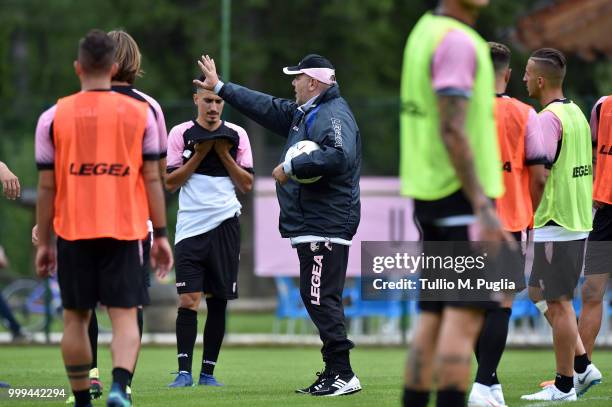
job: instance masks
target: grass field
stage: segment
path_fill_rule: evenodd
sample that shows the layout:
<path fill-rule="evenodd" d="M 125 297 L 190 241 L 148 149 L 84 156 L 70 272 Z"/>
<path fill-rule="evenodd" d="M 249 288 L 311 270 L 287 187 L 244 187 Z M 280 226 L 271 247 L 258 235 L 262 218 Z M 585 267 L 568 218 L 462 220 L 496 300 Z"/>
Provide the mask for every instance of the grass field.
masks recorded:
<path fill-rule="evenodd" d="M 216 372 L 217 377 L 227 385 L 222 388 L 199 387 L 180 389 L 169 389 L 164 386 L 174 379 L 169 373 L 176 368 L 175 350 L 170 347 L 161 348 L 147 347 L 142 350 L 136 375 L 133 384 L 135 406 L 247 406 L 251 407 L 266 406 L 399 406 L 403 365 L 406 351 L 398 348 L 388 349 L 360 348 L 352 353 L 352 362 L 365 390 L 353 396 L 321 399 L 292 393 L 294 388 L 309 384 L 314 378 L 314 372 L 321 368 L 318 350 L 314 348 L 223 348 Z M 58 347 L 7 347 L 0 347 L 0 380 L 10 382 L 13 387 L 68 387 Z M 505 353 L 499 374 L 504 386 L 507 402 L 510 406 L 537 405 L 550 405 L 539 403 L 526 403 L 519 400 L 521 394 L 537 390 L 537 384 L 543 379 L 552 377 L 554 363 L 553 354 L 549 351 L 524 351 L 512 350 Z M 604 383 L 593 388 L 579 401 L 579 405 L 594 407 L 612 406 L 612 382 L 605 379 L 612 373 L 612 351 L 602 351 L 596 354 L 596 363 L 604 375 Z M 0 405 L 17 406 L 64 405 L 63 402 L 34 400 L 8 401 L 5 392 L 0 398 Z M 106 387 L 110 384 L 110 355 L 107 347 L 103 347 L 99 355 L 102 380 Z M 201 359 L 201 345 L 194 357 L 194 373 L 199 373 L 198 363 Z M 96 401 L 93 405 L 104 406 L 103 401 Z"/>
<path fill-rule="evenodd" d="M 274 325 L 276 319 L 274 314 L 270 312 L 266 313 L 233 313 L 229 312 L 227 322 L 227 333 L 272 333 Z M 304 331 L 312 334 L 316 333 L 314 326 L 308 320 L 303 328 L 304 321 L 296 321 L 296 334 Z M 98 312 L 98 320 L 101 325 L 101 331 L 110 330 L 110 320 L 105 312 Z M 62 332 L 63 328 L 63 320 L 54 318 L 51 327 L 51 332 Z M 205 314 L 202 312 L 198 312 L 198 327 L 203 328 L 205 321 Z M 280 321 L 279 326 L 280 332 L 286 332 L 287 326 L 286 321 Z M 0 332 L 9 332 L 8 328 L 0 324 Z M 145 332 L 148 332 L 146 322 L 145 323 Z"/>

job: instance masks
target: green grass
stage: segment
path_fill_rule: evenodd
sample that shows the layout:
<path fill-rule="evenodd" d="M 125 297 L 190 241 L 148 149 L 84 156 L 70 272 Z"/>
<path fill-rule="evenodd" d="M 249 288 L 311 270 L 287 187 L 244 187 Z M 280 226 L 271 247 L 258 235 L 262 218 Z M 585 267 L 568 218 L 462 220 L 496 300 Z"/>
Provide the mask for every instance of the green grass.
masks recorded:
<path fill-rule="evenodd" d="M 171 347 L 147 347 L 142 350 L 133 386 L 135 406 L 246 406 L 250 407 L 265 406 L 399 406 L 405 350 L 401 349 L 359 348 L 352 353 L 352 363 L 362 382 L 364 390 L 352 396 L 324 399 L 315 399 L 310 396 L 293 394 L 293 389 L 310 383 L 314 378 L 314 372 L 321 367 L 318 350 L 314 348 L 228 348 L 222 350 L 215 376 L 227 385 L 222 388 L 197 387 L 182 389 L 168 389 L 164 387 L 174 378 L 169 373 L 176 368 L 175 350 Z M 0 347 L 0 380 L 7 381 L 14 387 L 68 387 L 58 347 L 8 347 Z M 519 400 L 521 394 L 537 391 L 540 380 L 550 378 L 554 370 L 554 359 L 551 350 L 523 351 L 511 350 L 504 355 L 499 373 L 504 386 L 507 403 L 511 406 L 530 405 Z M 606 380 L 612 371 L 612 351 L 599 351 L 595 357 L 595 361 L 604 374 L 604 383 L 591 389 L 577 404 L 591 407 L 612 406 L 612 381 Z M 110 380 L 110 356 L 107 347 L 102 347 L 99 356 L 102 379 L 107 391 Z M 6 396 L 0 396 L 0 405 L 30 406 L 49 405 L 64 405 L 57 401 L 17 401 L 6 403 Z M 201 360 L 201 344 L 194 358 L 194 373 L 199 373 L 197 361 Z M 103 401 L 96 401 L 93 405 L 104 406 Z"/>
<path fill-rule="evenodd" d="M 227 333 L 257 333 L 268 334 L 273 332 L 275 317 L 274 313 L 245 313 L 229 312 L 227 322 Z M 98 320 L 102 331 L 109 330 L 111 325 L 107 313 L 103 311 L 97 314 Z M 302 328 L 303 321 L 297 321 L 295 330 L 297 334 L 305 331 L 308 333 L 316 333 L 312 324 L 308 320 L 306 328 Z M 63 321 L 57 318 L 53 318 L 51 326 L 51 332 L 62 332 L 63 328 Z M 205 322 L 206 314 L 200 311 L 198 314 L 198 326 L 203 328 Z M 279 326 L 280 332 L 285 333 L 288 325 L 285 321 L 280 321 Z M 7 328 L 0 324 L 0 332 L 8 332 Z M 145 332 L 147 332 L 147 327 L 145 321 Z"/>
<path fill-rule="evenodd" d="M 272 312 L 233 312 L 229 311 L 227 315 L 227 332 L 233 334 L 253 333 L 254 334 L 272 334 L 276 318 Z M 313 334 L 317 334 L 316 327 L 308 320 L 297 320 L 292 333 L 300 334 L 302 333 Z M 365 333 L 375 333 L 379 332 L 383 319 L 378 317 L 371 317 L 364 320 L 364 324 Z M 97 313 L 99 325 L 102 332 L 108 332 L 111 325 L 107 313 L 103 311 Z M 63 328 L 63 320 L 54 317 L 51 326 L 51 332 L 62 332 Z M 280 320 L 278 324 L 279 333 L 288 333 L 287 328 L 288 324 L 286 320 Z M 198 326 L 203 329 L 207 315 L 201 311 L 198 314 Z M 0 324 L 0 332 L 8 332 L 7 328 Z M 144 330 L 148 333 L 147 321 L 145 320 Z"/>

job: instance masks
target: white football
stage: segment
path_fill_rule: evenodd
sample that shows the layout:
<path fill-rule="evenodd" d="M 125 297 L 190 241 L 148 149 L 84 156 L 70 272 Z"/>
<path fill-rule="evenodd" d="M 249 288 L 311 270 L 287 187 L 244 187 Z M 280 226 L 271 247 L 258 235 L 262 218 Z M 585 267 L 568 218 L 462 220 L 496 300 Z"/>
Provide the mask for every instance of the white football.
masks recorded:
<path fill-rule="evenodd" d="M 288 149 L 285 157 L 285 161 L 290 160 L 302 154 L 309 154 L 313 151 L 320 150 L 320 147 L 315 142 L 308 140 L 301 140 L 296 143 Z M 321 176 L 305 179 L 298 179 L 295 175 L 291 175 L 292 179 L 300 183 L 308 184 L 313 183 L 319 180 Z"/>

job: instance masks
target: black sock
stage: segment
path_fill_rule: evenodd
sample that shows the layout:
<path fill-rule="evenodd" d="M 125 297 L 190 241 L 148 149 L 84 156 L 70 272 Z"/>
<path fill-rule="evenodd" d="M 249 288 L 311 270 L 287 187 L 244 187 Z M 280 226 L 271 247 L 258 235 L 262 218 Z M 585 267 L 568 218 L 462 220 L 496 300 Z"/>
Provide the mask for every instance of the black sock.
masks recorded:
<path fill-rule="evenodd" d="M 438 390 L 437 394 L 436 405 L 438 407 L 465 407 L 465 392 L 463 391 L 443 389 L 444 390 Z"/>
<path fill-rule="evenodd" d="M 558 373 L 556 375 L 555 382 L 555 386 L 560 390 L 565 393 L 568 393 L 573 387 L 573 377 L 569 376 L 564 376 Z"/>
<path fill-rule="evenodd" d="M 404 407 L 425 407 L 429 404 L 430 391 L 424 391 L 412 390 L 404 387 L 403 404 Z"/>
<path fill-rule="evenodd" d="M 350 362 L 349 350 L 344 351 L 329 353 L 326 358 L 327 360 L 326 366 L 330 369 L 336 372 L 344 374 L 348 374 L 352 373 L 352 368 Z"/>
<path fill-rule="evenodd" d="M 588 357 L 586 352 L 584 354 L 577 356 L 575 356 L 574 361 L 574 370 L 578 373 L 584 373 L 591 362 Z"/>
<path fill-rule="evenodd" d="M 97 361 L 98 339 L 98 323 L 95 308 L 91 314 L 90 322 L 88 328 L 88 332 L 89 338 L 92 354 L 92 363 L 91 368 L 97 368 Z"/>
<path fill-rule="evenodd" d="M 478 368 L 475 381 L 486 386 L 492 386 L 492 381 L 505 348 L 508 331 L 508 326 L 511 313 L 511 308 L 498 308 L 488 311 L 485 315 L 485 320 L 477 343 L 478 355 Z"/>
<path fill-rule="evenodd" d="M 80 406 L 85 406 L 90 405 L 91 401 L 91 397 L 90 394 L 89 389 L 85 389 L 87 390 L 74 391 L 73 389 L 73 393 L 75 398 L 75 406 L 79 407 Z"/>
<path fill-rule="evenodd" d="M 143 318 L 143 309 L 141 308 L 137 308 L 137 318 L 139 331 L 140 339 L 142 339 L 143 329 L 143 323 L 144 325 Z"/>
<path fill-rule="evenodd" d="M 129 380 L 130 375 L 129 371 L 123 368 L 114 368 L 112 371 L 113 383 L 115 383 L 119 384 L 121 390 L 125 393 L 127 384 Z"/>
<path fill-rule="evenodd" d="M 176 322 L 177 352 L 178 364 L 179 371 L 184 371 L 191 372 L 193 351 L 197 335 L 197 312 L 190 309 L 180 307 L 178 311 Z"/>
<path fill-rule="evenodd" d="M 204 349 L 202 363 L 202 368 L 201 372 L 205 374 L 213 375 L 216 364 L 225 333 L 227 300 L 215 298 L 206 298 L 207 308 L 207 316 L 204 331 Z"/>

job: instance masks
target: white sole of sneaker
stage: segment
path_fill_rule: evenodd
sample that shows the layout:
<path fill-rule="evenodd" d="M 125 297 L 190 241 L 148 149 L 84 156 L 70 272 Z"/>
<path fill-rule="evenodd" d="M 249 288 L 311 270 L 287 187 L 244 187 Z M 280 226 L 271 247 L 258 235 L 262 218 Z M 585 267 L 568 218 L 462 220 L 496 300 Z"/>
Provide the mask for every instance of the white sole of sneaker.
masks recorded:
<path fill-rule="evenodd" d="M 501 407 L 498 403 L 493 401 L 487 400 L 483 400 L 473 401 L 475 400 L 469 401 L 468 399 L 467 407 Z"/>
<path fill-rule="evenodd" d="M 574 395 L 567 395 L 567 396 L 555 399 L 544 399 L 536 398 L 538 399 L 530 398 L 524 398 L 524 396 L 521 396 L 521 400 L 528 401 L 533 401 L 554 402 L 562 402 L 573 401 L 577 401 L 577 397 Z"/>
<path fill-rule="evenodd" d="M 484 401 L 473 402 L 475 401 L 469 402 L 469 400 L 467 406 L 470 407 L 507 407 L 507 405 L 503 404 L 499 404 L 498 402 L 494 401 L 490 401 L 482 400 Z"/>
<path fill-rule="evenodd" d="M 336 396 L 349 395 L 358 392 L 362 389 L 360 382 L 356 375 L 351 380 L 343 386 L 339 388 L 334 393 L 323 396 L 326 397 L 332 397 Z"/>

